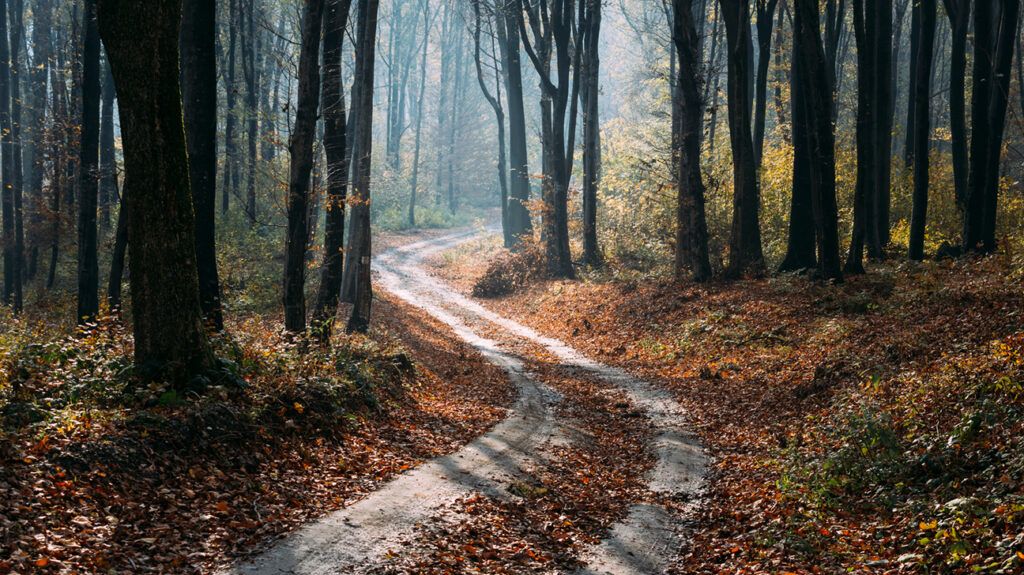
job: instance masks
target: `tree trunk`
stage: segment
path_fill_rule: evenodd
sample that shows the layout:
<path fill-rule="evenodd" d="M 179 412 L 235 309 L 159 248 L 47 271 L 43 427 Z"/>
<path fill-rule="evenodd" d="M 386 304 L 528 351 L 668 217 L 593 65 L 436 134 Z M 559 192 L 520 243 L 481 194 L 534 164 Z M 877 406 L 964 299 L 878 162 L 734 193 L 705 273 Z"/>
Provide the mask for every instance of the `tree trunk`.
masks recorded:
<path fill-rule="evenodd" d="M 201 308 L 206 321 L 216 332 L 224 329 L 216 254 L 215 215 L 216 211 L 217 131 L 216 24 L 216 6 L 207 0 L 183 0 L 183 15 L 181 35 L 181 70 L 185 124 L 190 162 L 190 177 L 196 230 L 195 235 Z"/>
<path fill-rule="evenodd" d="M 698 50 L 700 34 L 693 21 L 692 0 L 674 0 L 673 5 L 673 43 L 678 57 L 679 71 L 677 86 L 680 106 L 679 121 L 674 128 L 682 132 L 675 139 L 681 145 L 675 156 L 678 161 L 675 270 L 676 277 L 681 280 L 687 273 L 693 281 L 702 282 L 711 278 L 711 268 L 708 247 L 708 234 L 705 211 L 705 193 L 701 169 L 701 137 L 703 130 L 703 109 L 700 91 L 702 62 Z"/>
<path fill-rule="evenodd" d="M 410 197 L 408 211 L 408 226 L 414 229 L 416 225 L 416 206 L 419 183 L 420 164 L 425 93 L 427 72 L 427 57 L 429 49 L 429 41 L 432 22 L 429 1 L 423 6 L 424 24 L 424 35 L 420 66 L 420 81 L 418 98 L 416 134 L 414 149 L 414 156 L 410 186 Z"/>
<path fill-rule="evenodd" d="M 500 32 L 503 28 L 506 33 L 504 54 L 506 60 L 503 67 L 506 73 L 506 88 L 509 120 L 510 184 L 508 213 L 509 227 L 513 240 L 513 247 L 520 245 L 523 239 L 532 235 L 532 223 L 527 204 L 530 200 L 531 193 L 527 146 L 527 138 L 520 47 L 521 38 L 515 8 L 516 0 L 497 0 L 502 4 L 501 13 L 504 18 L 504 27 L 498 26 Z"/>
<path fill-rule="evenodd" d="M 855 38 L 858 52 L 858 104 L 856 130 L 857 147 L 857 176 L 855 192 L 853 233 L 844 271 L 848 274 L 864 274 L 863 258 L 865 245 L 872 229 L 872 219 L 877 171 L 874 164 L 878 160 L 875 152 L 876 134 L 875 84 L 877 80 L 876 55 L 880 49 L 874 42 L 875 21 L 872 14 L 873 4 L 872 0 L 853 0 Z"/>
<path fill-rule="evenodd" d="M 239 13 L 238 4 L 239 0 L 230 0 L 228 16 L 229 36 L 228 61 L 225 77 L 226 107 L 224 141 L 225 168 L 223 176 L 222 191 L 221 213 L 226 215 L 229 209 L 231 194 L 237 194 L 238 188 L 238 181 L 237 152 L 235 134 L 237 120 L 236 113 L 236 60 Z"/>
<path fill-rule="evenodd" d="M 794 28 L 790 80 L 793 155 L 793 175 L 787 252 L 778 271 L 785 272 L 808 270 L 817 267 L 816 240 L 812 174 L 813 144 L 809 134 L 811 119 L 808 115 L 806 68 L 805 60 L 802 56 L 804 39 Z"/>
<path fill-rule="evenodd" d="M 952 163 L 957 204 L 963 212 L 967 193 L 969 166 L 967 129 L 966 124 L 967 37 L 970 24 L 970 0 L 945 0 L 946 12 L 949 18 L 952 31 L 950 58 L 950 84 L 949 91 L 950 125 L 952 144 Z"/>
<path fill-rule="evenodd" d="M 324 123 L 324 144 L 327 166 L 327 191 L 323 262 L 321 268 L 321 279 L 312 321 L 316 334 L 322 342 L 329 342 L 340 297 L 343 268 L 343 246 L 348 176 L 349 171 L 347 151 L 347 119 L 342 72 L 342 46 L 351 6 L 351 0 L 328 0 L 325 10 L 323 44 L 323 67 L 324 71 L 322 103 Z"/>
<path fill-rule="evenodd" d="M 583 83 L 581 94 L 583 110 L 583 216 L 584 264 L 594 267 L 601 265 L 601 255 L 598 243 L 597 224 L 598 185 L 601 175 L 601 144 L 599 107 L 600 71 L 600 38 L 602 17 L 601 12 L 601 0 L 586 0 L 588 9 L 585 41 Z"/>
<path fill-rule="evenodd" d="M 892 135 L 894 118 L 893 73 L 894 64 L 891 50 L 878 48 L 875 52 L 875 67 L 877 78 L 875 85 L 876 135 L 875 186 L 872 229 L 867 242 L 869 255 L 873 258 L 880 259 L 884 257 L 884 249 L 890 241 L 890 223 L 892 152 Z M 877 22 L 874 42 L 887 44 L 892 35 L 892 0 L 875 0 L 874 18 Z"/>
<path fill-rule="evenodd" d="M 369 327 L 372 303 L 371 268 L 370 193 L 371 176 L 373 89 L 376 37 L 379 4 L 379 0 L 360 0 L 356 63 L 356 78 L 358 101 L 354 103 L 358 117 L 355 136 L 358 153 L 353 159 L 356 163 L 353 193 L 353 220 L 349 233 L 345 273 L 352 285 L 352 312 L 347 325 L 347 331 L 365 333 Z"/>
<path fill-rule="evenodd" d="M 931 127 L 930 123 L 931 77 L 936 25 L 936 2 L 917 2 L 914 7 L 919 29 L 914 61 L 917 67 L 912 72 L 916 76 L 915 91 L 913 95 L 914 109 L 914 132 L 906 134 L 912 143 L 911 157 L 914 169 L 913 205 L 909 241 L 909 259 L 917 261 L 924 260 L 924 242 L 925 238 L 929 182 L 929 155 Z"/>
<path fill-rule="evenodd" d="M 120 210 L 118 216 L 115 234 L 115 240 L 108 283 L 108 308 L 116 314 L 122 307 L 122 288 L 127 250 L 128 230 L 127 220 L 128 212 L 127 204 L 128 198 L 127 193 L 122 193 Z"/>
<path fill-rule="evenodd" d="M 82 92 L 82 117 L 79 171 L 80 176 L 78 224 L 78 301 L 77 320 L 82 324 L 94 321 L 99 309 L 98 285 L 99 279 L 97 251 L 97 210 L 99 178 L 99 137 L 101 84 L 100 79 L 100 40 L 96 22 L 96 0 L 86 0 L 84 14 L 84 42 Z"/>
<path fill-rule="evenodd" d="M 117 87 L 124 144 L 129 243 L 131 247 L 132 269 L 131 293 L 136 366 L 143 378 L 165 378 L 180 384 L 213 367 L 214 359 L 202 322 L 196 261 L 195 233 L 179 74 L 179 36 L 181 17 L 181 0 L 99 0 L 99 30 L 107 49 Z"/>
<path fill-rule="evenodd" d="M 807 122 L 807 134 L 812 192 L 812 209 L 814 214 L 815 234 L 818 253 L 818 274 L 823 280 L 842 281 L 838 234 L 838 212 L 836 196 L 835 139 L 833 124 L 833 96 L 832 81 L 819 26 L 820 15 L 817 0 L 795 0 L 794 37 L 799 39 L 799 50 L 794 49 L 794 56 L 800 58 L 802 68 L 800 78 L 805 96 L 802 103 Z"/>
<path fill-rule="evenodd" d="M 732 230 L 730 240 L 730 256 L 727 272 L 728 276 L 735 278 L 748 274 L 759 275 L 764 272 L 765 267 L 761 241 L 759 215 L 760 201 L 751 129 L 749 81 L 751 62 L 746 46 L 750 35 L 750 11 L 749 0 L 720 0 L 722 11 L 726 26 L 728 58 L 728 112 L 731 144 L 733 156 L 734 198 Z"/>
<path fill-rule="evenodd" d="M 36 0 L 33 5 L 33 31 L 32 35 L 33 53 L 32 65 L 29 74 L 31 88 L 29 114 L 27 129 L 28 135 L 25 158 L 28 174 L 30 203 L 30 255 L 26 277 L 29 279 L 34 278 L 38 270 L 43 221 L 42 212 L 45 201 L 43 193 L 45 156 L 43 146 L 47 136 L 46 124 L 47 116 L 47 93 L 52 47 L 51 29 L 52 23 L 52 6 L 49 0 Z"/>
<path fill-rule="evenodd" d="M 756 93 L 756 98 L 754 122 L 754 151 L 756 168 L 760 170 L 764 147 L 767 103 L 767 83 L 769 66 L 771 59 L 771 42 L 774 23 L 774 14 L 779 0 L 756 0 L 757 14 L 757 39 L 759 48 L 757 68 Z"/>
<path fill-rule="evenodd" d="M 319 56 L 323 18 L 324 0 L 310 0 L 305 3 L 303 18 L 301 47 L 298 72 L 299 76 L 298 99 L 295 122 L 289 144 L 290 164 L 287 212 L 288 218 L 285 255 L 283 300 L 285 315 L 285 329 L 293 333 L 303 333 L 306 327 L 305 279 L 311 173 L 313 165 L 313 152 L 320 93 L 320 77 Z"/>
<path fill-rule="evenodd" d="M 11 109 L 13 147 L 11 151 L 11 158 L 13 162 L 13 177 L 15 245 L 16 274 L 14 301 L 14 312 L 20 311 L 23 306 L 23 293 L 25 274 L 25 247 L 23 195 L 24 189 L 24 168 L 22 150 L 23 137 L 22 132 L 22 96 L 20 79 L 23 73 L 20 54 L 24 43 L 24 9 L 23 0 L 14 0 L 10 3 L 11 39 L 11 92 L 12 96 Z"/>

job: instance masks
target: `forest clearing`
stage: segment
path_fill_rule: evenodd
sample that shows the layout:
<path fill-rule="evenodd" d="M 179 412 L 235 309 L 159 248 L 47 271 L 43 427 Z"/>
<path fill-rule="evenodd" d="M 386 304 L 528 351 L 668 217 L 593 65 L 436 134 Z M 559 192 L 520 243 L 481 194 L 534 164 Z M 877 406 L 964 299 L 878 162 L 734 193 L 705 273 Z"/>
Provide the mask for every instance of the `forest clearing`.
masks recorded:
<path fill-rule="evenodd" d="M 400 574 L 749 575 L 1024 573 L 1024 26 L 1017 0 L 0 0 L 0 574 L 396 575 Z"/>

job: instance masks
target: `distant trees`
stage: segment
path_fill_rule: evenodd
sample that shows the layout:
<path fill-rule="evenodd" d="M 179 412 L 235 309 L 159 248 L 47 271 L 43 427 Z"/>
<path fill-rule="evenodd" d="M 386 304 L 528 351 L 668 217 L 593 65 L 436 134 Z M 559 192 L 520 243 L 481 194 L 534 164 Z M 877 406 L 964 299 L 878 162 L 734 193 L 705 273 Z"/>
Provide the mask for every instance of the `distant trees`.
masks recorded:
<path fill-rule="evenodd" d="M 181 18 L 181 0 L 98 0 L 99 31 L 107 50 L 120 100 L 119 106 L 123 131 L 129 238 L 131 248 L 132 278 L 131 284 L 135 361 L 143 377 L 165 377 L 178 382 L 187 382 L 191 376 L 213 368 L 214 359 L 203 324 L 200 305 L 193 210 L 179 75 L 179 37 Z"/>

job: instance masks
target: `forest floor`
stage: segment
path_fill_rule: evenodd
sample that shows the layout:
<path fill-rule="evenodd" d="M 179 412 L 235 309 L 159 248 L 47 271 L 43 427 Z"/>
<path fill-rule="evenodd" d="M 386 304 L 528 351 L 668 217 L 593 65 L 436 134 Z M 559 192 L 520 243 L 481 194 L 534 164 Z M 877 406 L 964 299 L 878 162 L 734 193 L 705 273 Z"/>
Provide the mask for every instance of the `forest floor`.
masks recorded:
<path fill-rule="evenodd" d="M 621 368 L 672 391 L 713 458 L 708 495 L 673 573 L 1020 573 L 1024 568 L 1024 301 L 1020 271 L 1006 256 L 977 260 L 881 264 L 841 285 L 823 285 L 798 275 L 698 286 L 651 277 L 615 278 L 611 272 L 586 272 L 583 281 L 525 281 L 508 295 L 482 301 L 487 308 L 565 342 L 599 361 Z M 499 238 L 489 236 L 432 259 L 434 273 L 468 294 L 503 266 L 529 265 L 529 257 L 503 256 Z"/>

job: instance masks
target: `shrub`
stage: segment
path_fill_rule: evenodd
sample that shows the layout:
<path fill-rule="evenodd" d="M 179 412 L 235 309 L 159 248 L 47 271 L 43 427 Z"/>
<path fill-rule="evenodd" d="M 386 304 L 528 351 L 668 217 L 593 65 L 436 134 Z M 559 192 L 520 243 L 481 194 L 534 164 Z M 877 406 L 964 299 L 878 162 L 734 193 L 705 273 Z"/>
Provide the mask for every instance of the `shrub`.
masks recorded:
<path fill-rule="evenodd" d="M 491 298 L 509 295 L 537 281 L 547 278 L 546 259 L 542 246 L 534 242 L 526 242 L 517 251 L 504 253 L 492 260 L 483 276 L 476 281 L 472 292 L 475 297 Z"/>

